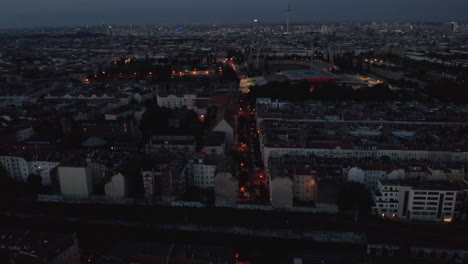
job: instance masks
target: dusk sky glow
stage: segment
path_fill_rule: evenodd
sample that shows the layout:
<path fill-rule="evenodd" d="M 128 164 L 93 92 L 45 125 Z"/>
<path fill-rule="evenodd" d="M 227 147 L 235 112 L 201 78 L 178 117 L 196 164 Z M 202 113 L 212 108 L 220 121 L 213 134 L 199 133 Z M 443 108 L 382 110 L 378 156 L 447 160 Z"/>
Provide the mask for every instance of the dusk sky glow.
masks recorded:
<path fill-rule="evenodd" d="M 249 23 L 255 18 L 266 23 L 282 23 L 285 19 L 288 0 L 257 0 L 253 1 L 241 0 L 202 0 L 198 1 L 188 0 L 161 1 L 147 0 L 36 0 L 1 0 L 0 5 L 0 27 L 47 26 L 94 25 L 103 22 L 107 24 L 131 24 L 190 23 Z M 292 23 L 339 21 L 392 20 L 456 20 L 463 21 L 468 20 L 468 0 L 352 0 L 337 0 L 317 1 L 304 0 L 292 2 Z"/>

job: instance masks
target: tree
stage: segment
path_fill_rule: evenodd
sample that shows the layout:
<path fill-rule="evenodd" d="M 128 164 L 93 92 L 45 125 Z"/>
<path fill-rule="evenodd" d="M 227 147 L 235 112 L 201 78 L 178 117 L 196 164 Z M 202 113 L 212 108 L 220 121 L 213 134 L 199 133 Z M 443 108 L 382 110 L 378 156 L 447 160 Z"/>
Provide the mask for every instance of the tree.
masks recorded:
<path fill-rule="evenodd" d="M 8 172 L 4 166 L 0 163 L 0 195 L 11 190 L 12 185 L 14 185 L 14 181 L 11 177 L 10 179 Z"/>
<path fill-rule="evenodd" d="M 15 181 L 11 178 L 9 177 L 8 172 L 4 166 L 0 163 L 0 203 L 3 204 L 8 204 L 8 201 L 11 199 L 15 189 Z"/>
<path fill-rule="evenodd" d="M 341 212 L 345 212 L 350 210 L 354 211 L 357 215 L 362 216 L 366 216 L 370 210 L 372 205 L 371 195 L 367 189 L 362 184 L 354 182 L 349 182 L 342 185 L 339 195 L 338 200 L 338 206 Z"/>
<path fill-rule="evenodd" d="M 156 107 L 158 106 L 150 108 L 143 114 L 140 126 L 140 128 L 143 132 L 155 129 L 162 128 L 167 128 L 168 126 L 168 121 L 169 115 L 171 112 L 171 110 L 167 108 L 163 107 Z"/>
<path fill-rule="evenodd" d="M 41 190 L 43 185 L 42 184 L 42 179 L 40 175 L 34 174 L 30 174 L 27 179 L 27 189 L 30 194 L 34 196 L 38 196 L 37 195 Z"/>
<path fill-rule="evenodd" d="M 191 135 L 196 138 L 197 146 L 199 150 L 202 146 L 204 131 L 203 123 L 199 120 L 195 111 L 184 108 L 174 110 L 163 107 L 150 107 L 143 115 L 140 126 L 140 128 L 144 135 L 147 136 L 154 134 L 163 134 L 186 135 Z M 169 117 L 175 113 L 180 114 L 183 118 L 178 128 L 169 127 Z"/>
<path fill-rule="evenodd" d="M 464 104 L 468 103 L 468 92 L 464 84 L 457 83 L 457 82 L 447 78 L 442 78 L 426 86 L 426 88 L 430 95 L 439 100 L 444 102 L 455 103 L 460 103 Z"/>
<path fill-rule="evenodd" d="M 190 187 L 185 193 L 184 196 L 184 200 L 187 201 L 200 201 L 201 199 L 201 191 L 198 187 L 192 186 L 194 187 Z"/>
<path fill-rule="evenodd" d="M 209 128 L 213 126 L 217 120 L 217 116 L 219 109 L 220 108 L 216 105 L 211 105 L 207 107 L 206 115 L 205 119 L 204 124 L 206 128 Z"/>
<path fill-rule="evenodd" d="M 239 81 L 239 78 L 236 71 L 229 66 L 224 66 L 222 72 L 221 78 L 222 80 L 226 80 Z"/>
<path fill-rule="evenodd" d="M 4 166 L 2 166 L 4 165 L 0 163 L 0 181 L 2 181 L 10 177 L 8 177 L 8 172 Z"/>

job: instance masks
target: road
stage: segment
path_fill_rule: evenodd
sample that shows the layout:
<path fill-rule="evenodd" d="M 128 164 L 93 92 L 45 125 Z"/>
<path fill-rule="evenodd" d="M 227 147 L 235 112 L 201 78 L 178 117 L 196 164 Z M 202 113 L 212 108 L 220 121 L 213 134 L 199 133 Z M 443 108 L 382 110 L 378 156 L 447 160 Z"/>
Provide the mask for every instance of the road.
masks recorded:
<path fill-rule="evenodd" d="M 239 178 L 239 196 L 238 203 L 247 204 L 252 204 L 265 205 L 270 203 L 269 196 L 268 183 L 266 179 L 266 174 L 263 168 L 263 162 L 261 159 L 259 139 L 258 134 L 258 130 L 255 117 L 255 108 L 249 104 L 249 101 L 246 95 L 241 95 L 239 104 L 240 106 L 238 114 L 239 120 L 238 130 L 239 140 L 239 145 L 238 150 L 243 158 L 240 165 Z"/>

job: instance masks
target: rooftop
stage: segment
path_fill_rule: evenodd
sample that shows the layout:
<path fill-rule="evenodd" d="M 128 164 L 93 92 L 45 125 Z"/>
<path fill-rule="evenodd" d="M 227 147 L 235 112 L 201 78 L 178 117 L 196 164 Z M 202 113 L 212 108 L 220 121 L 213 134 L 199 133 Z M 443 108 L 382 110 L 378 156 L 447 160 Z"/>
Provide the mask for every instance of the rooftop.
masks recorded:
<path fill-rule="evenodd" d="M 293 70 L 289 71 L 285 71 L 283 72 L 284 76 L 290 80 L 294 80 L 321 79 L 335 79 L 338 77 L 334 74 L 329 72 L 316 70 Z"/>
<path fill-rule="evenodd" d="M 172 135 L 171 135 L 155 135 L 150 138 L 149 143 L 150 144 L 164 144 L 179 145 L 194 144 L 195 140 L 195 137 L 193 136 Z"/>
<path fill-rule="evenodd" d="M 223 144 L 225 144 L 225 136 L 226 138 L 225 132 L 217 131 L 211 131 L 207 134 L 204 145 L 207 146 L 220 146 Z"/>
<path fill-rule="evenodd" d="M 380 183 L 384 186 L 406 186 L 411 187 L 416 190 L 445 190 L 443 191 L 451 190 L 455 191 L 462 190 L 468 190 L 468 185 L 466 182 L 438 181 L 432 181 L 413 179 L 408 179 L 404 180 L 380 180 Z"/>

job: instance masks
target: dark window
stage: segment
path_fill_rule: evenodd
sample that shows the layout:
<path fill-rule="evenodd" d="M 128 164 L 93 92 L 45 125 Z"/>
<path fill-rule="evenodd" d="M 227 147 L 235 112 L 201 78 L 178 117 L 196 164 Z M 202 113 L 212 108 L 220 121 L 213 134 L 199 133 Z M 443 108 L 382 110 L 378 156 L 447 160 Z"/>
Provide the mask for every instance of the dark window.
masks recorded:
<path fill-rule="evenodd" d="M 441 218 L 442 210 L 442 206 L 444 198 L 445 195 L 442 192 L 439 196 L 439 204 L 437 214 L 437 218 Z"/>
<path fill-rule="evenodd" d="M 404 197 L 403 212 L 403 216 L 406 216 L 407 215 L 408 203 L 409 195 L 409 191 L 406 191 Z"/>

